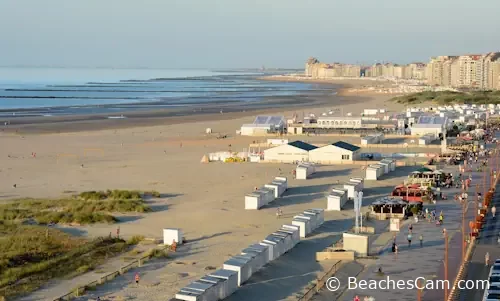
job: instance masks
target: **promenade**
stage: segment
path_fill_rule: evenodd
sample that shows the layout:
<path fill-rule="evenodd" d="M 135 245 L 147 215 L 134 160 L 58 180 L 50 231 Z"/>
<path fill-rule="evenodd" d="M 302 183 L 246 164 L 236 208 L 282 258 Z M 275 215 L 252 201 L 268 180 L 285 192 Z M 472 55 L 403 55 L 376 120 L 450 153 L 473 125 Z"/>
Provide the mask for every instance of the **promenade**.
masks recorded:
<path fill-rule="evenodd" d="M 444 226 L 438 226 L 434 223 L 421 220 L 417 223 L 412 220 L 404 221 L 395 237 L 399 248 L 398 255 L 391 252 L 392 239 L 386 240 L 387 244 L 374 262 L 366 265 L 364 270 L 358 275 L 348 275 L 357 278 L 358 283 L 361 279 L 367 281 L 373 280 L 378 281 L 384 279 L 409 281 L 413 281 L 418 277 L 422 277 L 427 281 L 445 280 L 444 269 L 445 248 L 443 228 L 447 230 L 449 243 L 448 254 L 448 277 L 451 287 L 460 267 L 462 252 L 462 205 L 454 200 L 453 196 L 461 191 L 455 188 L 443 189 L 443 193 L 448 195 L 448 200 L 438 201 L 436 205 L 424 204 L 424 208 L 435 209 L 438 215 L 442 210 L 444 217 Z M 315 300 L 353 300 L 356 295 L 362 299 L 366 296 L 370 296 L 378 300 L 390 301 L 417 300 L 417 289 L 402 290 L 394 287 L 379 288 L 375 290 L 369 289 L 363 290 L 359 288 L 350 289 L 346 288 L 341 295 L 337 292 L 328 292 L 325 288 Z M 466 229 L 468 233 L 468 221 L 474 219 L 475 205 L 473 201 L 475 193 L 475 185 L 482 181 L 483 173 L 475 172 L 476 164 L 473 164 L 472 185 L 468 192 L 469 196 L 469 203 L 467 207 L 465 219 L 467 222 Z M 422 294 L 422 301 L 443 301 L 445 292 L 442 288 L 424 290 Z M 407 241 L 408 227 L 411 222 L 413 226 L 413 239 L 410 247 Z M 447 166 L 444 171 L 457 174 L 458 168 L 454 166 Z M 419 241 L 419 234 L 423 234 L 423 244 L 421 248 Z M 378 273 L 378 268 L 382 269 L 383 275 Z"/>

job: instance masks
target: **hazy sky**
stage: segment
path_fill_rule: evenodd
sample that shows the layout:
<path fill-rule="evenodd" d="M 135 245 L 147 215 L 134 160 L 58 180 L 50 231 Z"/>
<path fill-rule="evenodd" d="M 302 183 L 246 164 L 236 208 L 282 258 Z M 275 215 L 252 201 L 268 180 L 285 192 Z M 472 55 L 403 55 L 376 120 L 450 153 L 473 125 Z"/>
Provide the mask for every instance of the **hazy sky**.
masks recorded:
<path fill-rule="evenodd" d="M 331 62 L 372 63 L 376 60 L 403 63 L 414 61 L 427 61 L 430 56 L 451 54 L 480 53 L 500 50 L 500 0 L 231 0 L 0 0 L 0 66 L 55 66 L 193 68 L 282 67 L 302 67 L 308 56 L 316 56 L 320 61 Z"/>

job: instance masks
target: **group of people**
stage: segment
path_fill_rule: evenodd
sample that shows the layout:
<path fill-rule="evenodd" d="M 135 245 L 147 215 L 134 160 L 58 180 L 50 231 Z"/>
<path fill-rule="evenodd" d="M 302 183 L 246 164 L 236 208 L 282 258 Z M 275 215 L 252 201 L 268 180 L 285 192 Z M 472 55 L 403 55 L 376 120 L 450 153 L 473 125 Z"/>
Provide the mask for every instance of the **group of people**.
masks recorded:
<path fill-rule="evenodd" d="M 411 247 L 411 245 L 413 238 L 413 224 L 409 224 L 408 229 L 407 242 L 408 240 L 408 247 Z M 398 253 L 398 246 L 396 242 L 396 236 L 394 236 L 394 240 L 392 246 L 392 252 L 394 253 Z M 423 247 L 423 234 L 420 234 L 419 237 L 420 247 Z"/>
<path fill-rule="evenodd" d="M 435 209 L 431 211 L 430 212 L 428 208 L 425 208 L 425 217 L 428 222 L 436 222 L 436 225 L 442 225 L 444 221 L 444 215 L 442 211 L 440 213 L 438 218 L 437 216 L 437 212 Z"/>

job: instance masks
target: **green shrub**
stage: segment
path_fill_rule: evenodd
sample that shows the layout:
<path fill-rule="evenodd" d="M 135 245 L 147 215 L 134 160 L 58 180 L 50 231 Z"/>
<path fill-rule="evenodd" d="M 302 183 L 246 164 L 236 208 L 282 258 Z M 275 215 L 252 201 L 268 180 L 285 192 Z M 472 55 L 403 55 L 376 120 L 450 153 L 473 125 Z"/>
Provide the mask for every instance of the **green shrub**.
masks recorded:
<path fill-rule="evenodd" d="M 107 190 L 106 192 L 100 191 L 93 191 L 83 192 L 75 197 L 69 198 L 52 200 L 40 199 L 19 199 L 9 203 L 0 204 L 0 221 L 12 221 L 23 220 L 32 218 L 41 224 L 57 223 L 66 224 L 72 223 L 87 224 L 97 223 L 101 222 L 106 223 L 111 223 L 116 222 L 116 219 L 108 213 L 117 212 L 123 213 L 132 212 L 143 213 L 152 211 L 150 207 L 146 205 L 139 191 L 115 190 Z M 160 193 L 154 192 L 155 196 Z"/>
<path fill-rule="evenodd" d="M 145 237 L 141 235 L 136 235 L 132 237 L 127 241 L 127 244 L 131 245 L 135 245 L 139 243 L 144 240 Z"/>
<path fill-rule="evenodd" d="M 168 248 L 160 249 L 155 248 L 150 250 L 145 253 L 145 257 L 156 258 L 167 258 L 168 256 Z"/>

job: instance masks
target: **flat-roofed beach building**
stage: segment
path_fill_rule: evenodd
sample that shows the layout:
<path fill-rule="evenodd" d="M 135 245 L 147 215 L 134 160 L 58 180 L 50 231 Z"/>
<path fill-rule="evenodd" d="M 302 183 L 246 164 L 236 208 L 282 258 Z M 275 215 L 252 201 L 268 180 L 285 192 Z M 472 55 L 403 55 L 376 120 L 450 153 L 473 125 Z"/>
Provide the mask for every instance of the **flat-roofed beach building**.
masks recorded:
<path fill-rule="evenodd" d="M 446 131 L 448 124 L 448 117 L 432 116 L 420 116 L 417 123 L 411 126 L 411 135 L 423 136 L 428 134 L 432 134 L 436 137 L 440 137 L 444 135 Z"/>
<path fill-rule="evenodd" d="M 257 116 L 253 123 L 241 125 L 240 134 L 244 136 L 249 136 L 266 135 L 270 133 L 284 133 L 286 128 L 286 121 L 284 116 L 274 116 L 260 115 L 262 116 Z"/>

